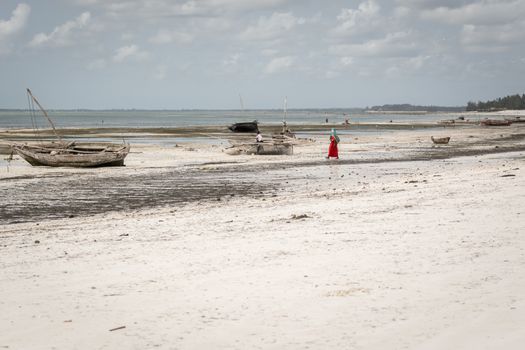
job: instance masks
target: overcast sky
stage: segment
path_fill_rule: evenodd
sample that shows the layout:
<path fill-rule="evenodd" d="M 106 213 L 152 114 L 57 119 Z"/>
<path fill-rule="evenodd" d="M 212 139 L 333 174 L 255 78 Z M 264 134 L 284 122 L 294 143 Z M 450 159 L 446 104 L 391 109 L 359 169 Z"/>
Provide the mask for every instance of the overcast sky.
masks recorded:
<path fill-rule="evenodd" d="M 290 108 L 341 107 L 361 107 L 389 103 L 406 103 L 432 105 L 465 105 L 470 100 L 485 100 L 525 91 L 525 0 L 328 0 L 143 0 L 0 0 L 0 108 L 22 108 L 26 106 L 25 88 L 29 87 L 47 108 L 142 108 L 157 109 L 208 108 L 231 109 L 240 108 L 239 93 L 246 108 L 281 108 L 285 95 Z"/>

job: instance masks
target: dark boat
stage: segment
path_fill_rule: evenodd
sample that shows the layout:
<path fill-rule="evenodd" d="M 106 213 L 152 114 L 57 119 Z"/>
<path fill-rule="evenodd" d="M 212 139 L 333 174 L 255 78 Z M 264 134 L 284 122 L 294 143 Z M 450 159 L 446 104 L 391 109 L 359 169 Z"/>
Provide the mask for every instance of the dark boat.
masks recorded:
<path fill-rule="evenodd" d="M 480 121 L 481 125 L 488 126 L 508 126 L 512 124 L 512 122 L 508 120 L 490 119 L 485 119 L 485 120 Z"/>
<path fill-rule="evenodd" d="M 432 136 L 431 135 L 431 139 L 434 144 L 448 144 L 450 140 L 450 137 L 435 138 Z"/>
<path fill-rule="evenodd" d="M 244 133 L 258 132 L 258 124 L 257 120 L 252 122 L 245 122 L 235 123 L 227 128 L 233 132 Z"/>

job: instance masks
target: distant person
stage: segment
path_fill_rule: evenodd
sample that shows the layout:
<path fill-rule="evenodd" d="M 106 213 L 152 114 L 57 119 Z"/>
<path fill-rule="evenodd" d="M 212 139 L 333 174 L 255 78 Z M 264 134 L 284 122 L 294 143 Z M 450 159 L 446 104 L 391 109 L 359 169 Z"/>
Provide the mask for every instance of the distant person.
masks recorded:
<path fill-rule="evenodd" d="M 329 120 L 326 116 L 325 121 L 327 124 L 329 121 Z"/>
<path fill-rule="evenodd" d="M 338 143 L 340 142 L 340 138 L 338 137 L 335 129 L 331 129 L 330 142 L 327 159 L 334 158 L 339 159 L 338 154 Z"/>
<path fill-rule="evenodd" d="M 261 131 L 257 131 L 256 140 L 257 143 L 263 142 L 263 138 L 260 132 Z"/>

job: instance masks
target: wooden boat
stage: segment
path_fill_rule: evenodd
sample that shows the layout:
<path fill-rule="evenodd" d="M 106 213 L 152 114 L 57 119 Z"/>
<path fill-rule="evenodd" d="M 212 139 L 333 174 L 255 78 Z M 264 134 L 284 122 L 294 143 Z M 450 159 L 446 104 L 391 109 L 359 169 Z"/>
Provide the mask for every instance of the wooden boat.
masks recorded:
<path fill-rule="evenodd" d="M 450 137 L 435 138 L 432 136 L 431 135 L 431 139 L 434 144 L 448 144 L 450 140 Z"/>
<path fill-rule="evenodd" d="M 244 133 L 257 132 L 258 130 L 258 124 L 257 120 L 252 122 L 243 122 L 235 123 L 228 127 L 232 132 Z"/>
<path fill-rule="evenodd" d="M 31 115 L 34 116 L 34 112 L 33 103 L 36 103 L 48 121 L 58 141 L 38 144 L 24 144 L 14 143 L 10 144 L 13 151 L 19 155 L 29 163 L 34 166 L 73 167 L 123 166 L 125 157 L 127 156 L 130 150 L 130 144 L 124 144 L 100 143 L 99 144 L 89 143 L 64 142 L 58 134 L 54 124 L 36 98 L 32 95 L 31 91 L 27 89 L 30 105 Z"/>
<path fill-rule="evenodd" d="M 485 119 L 485 120 L 480 121 L 481 125 L 488 126 L 508 126 L 512 124 L 512 122 L 508 120 L 490 119 Z"/>
<path fill-rule="evenodd" d="M 71 167 L 90 167 L 113 166 L 124 166 L 124 160 L 130 149 L 130 145 L 79 143 L 71 142 L 69 143 L 59 143 L 34 145 L 22 144 L 12 144 L 11 146 L 14 151 L 29 163 L 34 166 Z"/>
<path fill-rule="evenodd" d="M 226 153 L 232 155 L 246 154 L 249 155 L 293 155 L 293 144 L 286 142 L 255 142 L 253 143 L 245 143 L 233 145 L 225 150 Z"/>
<path fill-rule="evenodd" d="M 517 116 L 513 118 L 505 118 L 506 121 L 510 121 L 512 123 L 525 123 L 525 119 L 521 119 L 520 116 Z"/>

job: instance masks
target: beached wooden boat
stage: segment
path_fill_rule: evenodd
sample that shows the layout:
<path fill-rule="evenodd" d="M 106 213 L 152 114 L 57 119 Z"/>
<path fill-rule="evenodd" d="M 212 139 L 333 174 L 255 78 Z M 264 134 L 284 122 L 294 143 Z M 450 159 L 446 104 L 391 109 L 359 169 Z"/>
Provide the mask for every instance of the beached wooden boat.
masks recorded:
<path fill-rule="evenodd" d="M 485 119 L 480 122 L 481 125 L 488 126 L 508 126 L 512 124 L 512 122 L 508 120 L 490 119 Z"/>
<path fill-rule="evenodd" d="M 431 139 L 434 144 L 448 144 L 450 140 L 450 137 L 447 137 L 435 138 L 432 136 L 431 135 Z"/>
<path fill-rule="evenodd" d="M 293 155 L 293 144 L 286 142 L 255 142 L 253 143 L 247 143 L 237 144 L 233 145 L 225 150 L 226 153 L 232 155 L 246 154 L 249 155 Z"/>
<path fill-rule="evenodd" d="M 34 145 L 22 144 L 12 144 L 11 146 L 14 151 L 29 163 L 34 166 L 71 167 L 90 167 L 113 166 L 124 166 L 124 160 L 130 149 L 130 145 L 79 143 L 71 142 L 69 143 L 59 143 Z"/>
<path fill-rule="evenodd" d="M 100 144 L 89 143 L 67 142 L 63 141 L 57 132 L 54 124 L 38 101 L 33 95 L 29 89 L 27 90 L 32 118 L 35 114 L 33 103 L 36 103 L 48 121 L 52 128 L 54 134 L 58 141 L 38 144 L 31 144 L 11 143 L 10 145 L 13 151 L 19 155 L 29 163 L 34 166 L 73 167 L 123 166 L 125 157 L 127 156 L 130 150 L 130 145 L 126 144 L 98 143 Z"/>
<path fill-rule="evenodd" d="M 257 120 L 252 122 L 243 122 L 235 123 L 228 127 L 232 132 L 245 133 L 253 132 L 257 132 L 258 130 L 258 124 Z"/>
<path fill-rule="evenodd" d="M 525 123 L 525 119 L 521 119 L 520 116 L 517 116 L 513 118 L 505 118 L 506 121 L 510 121 L 512 123 Z"/>

